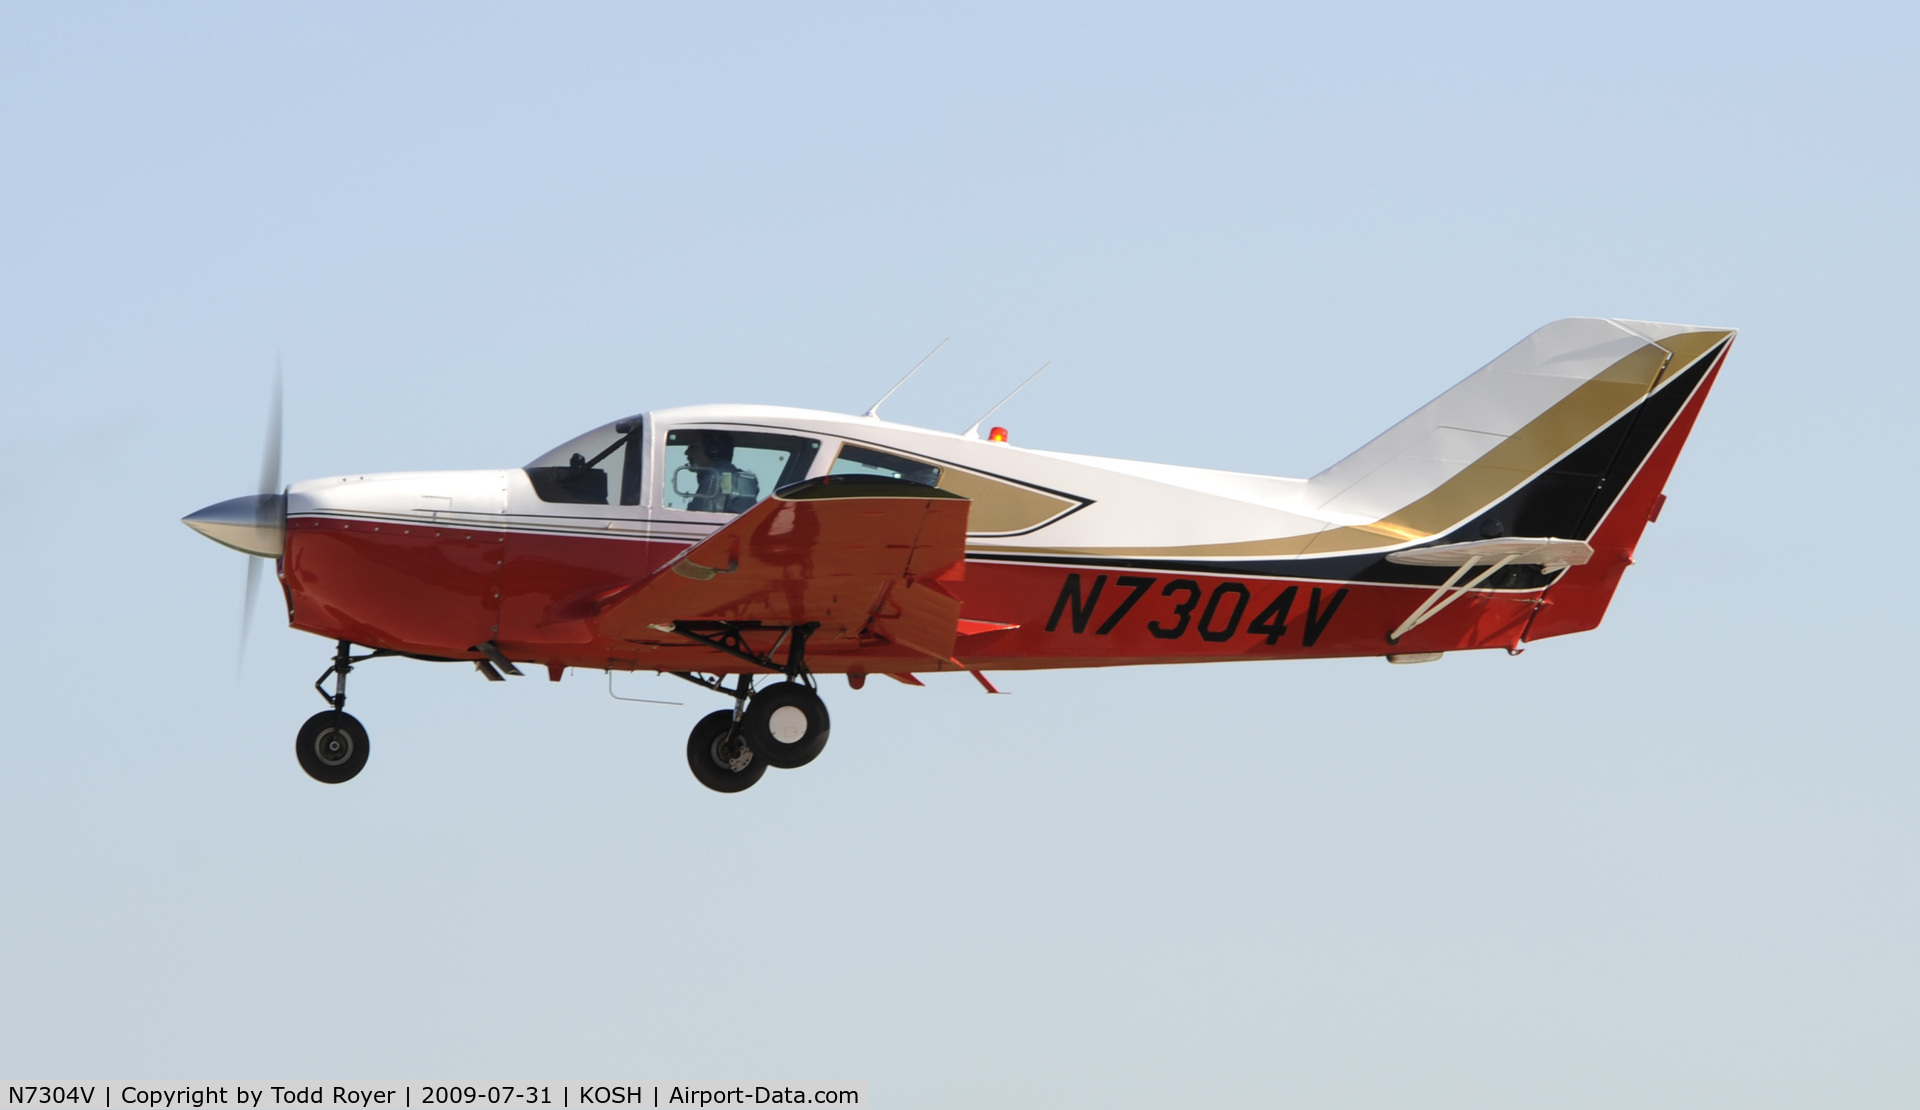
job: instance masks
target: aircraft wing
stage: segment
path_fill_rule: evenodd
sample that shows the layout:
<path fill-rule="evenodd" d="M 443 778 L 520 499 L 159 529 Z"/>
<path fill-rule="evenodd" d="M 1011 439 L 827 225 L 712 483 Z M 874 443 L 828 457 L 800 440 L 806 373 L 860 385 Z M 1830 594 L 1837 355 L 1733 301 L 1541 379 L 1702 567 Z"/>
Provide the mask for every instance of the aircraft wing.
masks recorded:
<path fill-rule="evenodd" d="M 898 479 L 849 475 L 818 478 L 782 489 L 684 553 L 658 573 L 602 600 L 596 618 L 603 632 L 624 639 L 650 639 L 676 623 L 735 622 L 782 626 L 818 623 L 812 643 L 876 636 L 943 661 L 952 658 L 961 604 L 941 585 L 961 575 L 970 501 L 958 495 Z"/>

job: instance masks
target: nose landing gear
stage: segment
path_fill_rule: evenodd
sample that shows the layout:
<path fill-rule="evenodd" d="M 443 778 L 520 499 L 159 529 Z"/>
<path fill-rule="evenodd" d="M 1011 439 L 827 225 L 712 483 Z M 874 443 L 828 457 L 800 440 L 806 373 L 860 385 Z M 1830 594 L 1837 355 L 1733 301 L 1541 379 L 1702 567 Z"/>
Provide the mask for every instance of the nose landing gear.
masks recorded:
<path fill-rule="evenodd" d="M 315 688 L 331 708 L 314 715 L 303 724 L 296 738 L 295 753 L 301 769 L 318 782 L 330 784 L 344 783 L 357 776 L 365 766 L 371 751 L 366 729 L 358 720 L 344 711 L 346 678 L 353 664 L 392 653 L 378 650 L 359 656 L 350 655 L 352 644 L 342 639 L 328 669 L 316 680 Z M 326 679 L 336 678 L 334 693 L 325 689 Z"/>

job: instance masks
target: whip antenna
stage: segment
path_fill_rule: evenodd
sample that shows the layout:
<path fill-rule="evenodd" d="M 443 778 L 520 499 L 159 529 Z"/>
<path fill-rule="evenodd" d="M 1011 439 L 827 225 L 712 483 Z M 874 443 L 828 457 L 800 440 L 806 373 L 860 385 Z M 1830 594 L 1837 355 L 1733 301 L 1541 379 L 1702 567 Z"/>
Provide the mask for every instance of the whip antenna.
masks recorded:
<path fill-rule="evenodd" d="M 890 389 L 862 415 L 866 418 L 878 418 L 877 414 L 881 405 L 889 398 L 942 347 L 948 342 L 948 338 L 943 338 L 940 343 L 917 363 Z"/>
<path fill-rule="evenodd" d="M 1000 408 L 1004 405 L 1035 379 L 1051 365 L 1050 360 L 1037 370 L 991 408 L 962 434 L 970 438 L 977 438 L 980 426 Z"/>

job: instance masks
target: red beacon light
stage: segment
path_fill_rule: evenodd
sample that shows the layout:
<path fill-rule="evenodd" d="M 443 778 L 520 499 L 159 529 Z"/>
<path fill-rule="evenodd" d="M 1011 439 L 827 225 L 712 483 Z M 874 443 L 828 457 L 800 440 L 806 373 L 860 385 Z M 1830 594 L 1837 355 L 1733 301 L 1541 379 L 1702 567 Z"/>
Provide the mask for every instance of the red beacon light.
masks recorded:
<path fill-rule="evenodd" d="M 1004 443 L 1008 441 L 1008 433 L 1007 428 L 996 426 L 991 428 L 988 437 L 989 441 L 999 443 Z"/>

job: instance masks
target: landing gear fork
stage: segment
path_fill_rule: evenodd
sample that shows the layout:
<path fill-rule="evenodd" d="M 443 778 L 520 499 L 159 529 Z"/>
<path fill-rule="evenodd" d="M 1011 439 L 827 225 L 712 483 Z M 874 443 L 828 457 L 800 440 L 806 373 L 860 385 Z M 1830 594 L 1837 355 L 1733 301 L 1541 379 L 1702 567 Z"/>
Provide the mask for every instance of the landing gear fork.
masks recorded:
<path fill-rule="evenodd" d="M 352 668 L 351 643 L 345 639 L 338 641 L 336 653 L 330 666 L 315 682 L 315 689 L 331 708 L 337 711 L 343 710 L 346 702 L 346 679 Z M 329 694 L 323 685 L 329 677 L 336 677 L 335 693 Z"/>
<path fill-rule="evenodd" d="M 334 711 L 343 711 L 346 701 L 346 680 L 355 663 L 398 654 L 387 649 L 375 649 L 359 656 L 351 655 L 352 643 L 344 639 L 337 642 L 336 653 L 328 668 L 314 683 L 315 689 Z M 330 677 L 335 679 L 335 690 L 330 694 L 324 686 Z"/>

